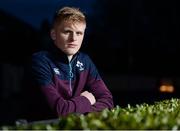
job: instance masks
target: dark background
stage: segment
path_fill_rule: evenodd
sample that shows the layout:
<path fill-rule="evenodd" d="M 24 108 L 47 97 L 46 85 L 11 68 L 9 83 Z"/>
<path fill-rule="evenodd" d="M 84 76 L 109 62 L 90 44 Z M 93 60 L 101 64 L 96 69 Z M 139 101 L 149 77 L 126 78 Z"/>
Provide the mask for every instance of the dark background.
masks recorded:
<path fill-rule="evenodd" d="M 114 97 L 114 104 L 124 107 L 130 104 L 134 105 L 146 102 L 150 104 L 157 101 L 174 97 L 179 98 L 180 82 L 180 66 L 179 61 L 180 41 L 179 37 L 180 29 L 180 23 L 179 4 L 174 0 L 150 0 L 152 1 L 144 0 L 88 0 L 84 2 L 83 0 L 76 1 L 72 0 L 67 1 L 59 0 L 51 2 L 47 0 L 41 1 L 28 1 L 24 2 L 20 0 L 15 1 L 5 0 L 1 0 L 0 3 L 0 84 L 0 125 L 7 124 L 12 124 L 15 120 L 20 119 L 19 113 L 24 101 L 21 97 L 23 93 L 23 88 L 24 69 L 27 64 L 27 61 L 33 52 L 46 48 L 51 42 L 49 35 L 49 31 L 52 15 L 57 8 L 65 5 L 76 6 L 83 10 L 87 16 L 88 25 L 83 45 L 81 50 L 88 53 L 96 65 L 101 75 Z M 159 88 L 161 80 L 170 80 L 176 89 L 173 93 L 163 93 L 159 92 Z"/>

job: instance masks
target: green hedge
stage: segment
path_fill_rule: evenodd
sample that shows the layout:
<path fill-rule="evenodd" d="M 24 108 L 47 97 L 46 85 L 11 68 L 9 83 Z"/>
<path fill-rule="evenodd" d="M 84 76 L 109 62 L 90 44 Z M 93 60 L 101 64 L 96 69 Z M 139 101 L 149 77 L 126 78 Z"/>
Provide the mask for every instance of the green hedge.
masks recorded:
<path fill-rule="evenodd" d="M 70 129 L 74 129 L 78 130 L 83 129 L 87 129 L 85 130 L 92 129 L 94 130 L 99 129 L 105 129 L 109 130 L 118 129 L 165 129 L 175 130 L 180 129 L 180 99 L 174 98 L 172 98 L 172 99 L 160 101 L 161 102 L 155 102 L 154 104 L 150 105 L 146 104 L 146 103 L 134 106 L 129 105 L 125 108 L 122 108 L 118 106 L 111 110 L 104 109 L 102 112 L 90 113 L 86 115 L 71 114 L 66 117 L 60 118 L 56 122 L 52 122 L 47 124 L 38 122 L 37 123 L 25 124 L 13 126 L 5 126 L 1 127 L 1 130 L 12 129 L 34 129 L 43 130 L 64 129 L 62 130 Z"/>

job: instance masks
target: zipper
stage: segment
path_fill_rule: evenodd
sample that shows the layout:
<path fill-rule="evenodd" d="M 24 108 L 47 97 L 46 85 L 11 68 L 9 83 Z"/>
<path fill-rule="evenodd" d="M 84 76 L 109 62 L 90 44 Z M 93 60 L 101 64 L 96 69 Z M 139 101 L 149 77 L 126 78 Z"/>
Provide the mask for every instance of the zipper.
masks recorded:
<path fill-rule="evenodd" d="M 73 76 L 71 63 L 69 63 L 69 86 L 71 93 L 72 91 L 72 80 Z"/>
<path fill-rule="evenodd" d="M 72 64 L 70 63 L 74 63 L 73 62 L 77 56 L 76 56 L 70 61 L 69 62 L 69 87 L 72 94 L 72 79 L 74 76 L 73 72 L 72 71 Z"/>

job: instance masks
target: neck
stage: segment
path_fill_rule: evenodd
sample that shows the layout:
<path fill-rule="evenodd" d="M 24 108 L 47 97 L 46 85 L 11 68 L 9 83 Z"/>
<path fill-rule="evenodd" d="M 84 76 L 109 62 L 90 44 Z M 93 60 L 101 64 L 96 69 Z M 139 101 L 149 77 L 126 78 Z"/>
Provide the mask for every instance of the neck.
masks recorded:
<path fill-rule="evenodd" d="M 73 56 L 74 55 L 71 55 L 67 56 L 69 61 L 70 62 Z"/>

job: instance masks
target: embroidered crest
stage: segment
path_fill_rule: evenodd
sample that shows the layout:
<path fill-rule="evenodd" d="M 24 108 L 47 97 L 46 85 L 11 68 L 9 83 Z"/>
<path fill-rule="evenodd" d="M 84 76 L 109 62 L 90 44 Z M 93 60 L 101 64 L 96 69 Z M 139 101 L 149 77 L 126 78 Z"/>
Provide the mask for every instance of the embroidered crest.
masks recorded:
<path fill-rule="evenodd" d="M 60 75 L 59 69 L 57 68 L 53 68 L 53 69 L 55 73 L 55 74 Z"/>
<path fill-rule="evenodd" d="M 79 69 L 81 71 L 85 70 L 84 69 L 84 67 L 82 66 L 84 66 L 82 62 L 78 61 L 77 61 L 76 65 Z"/>

